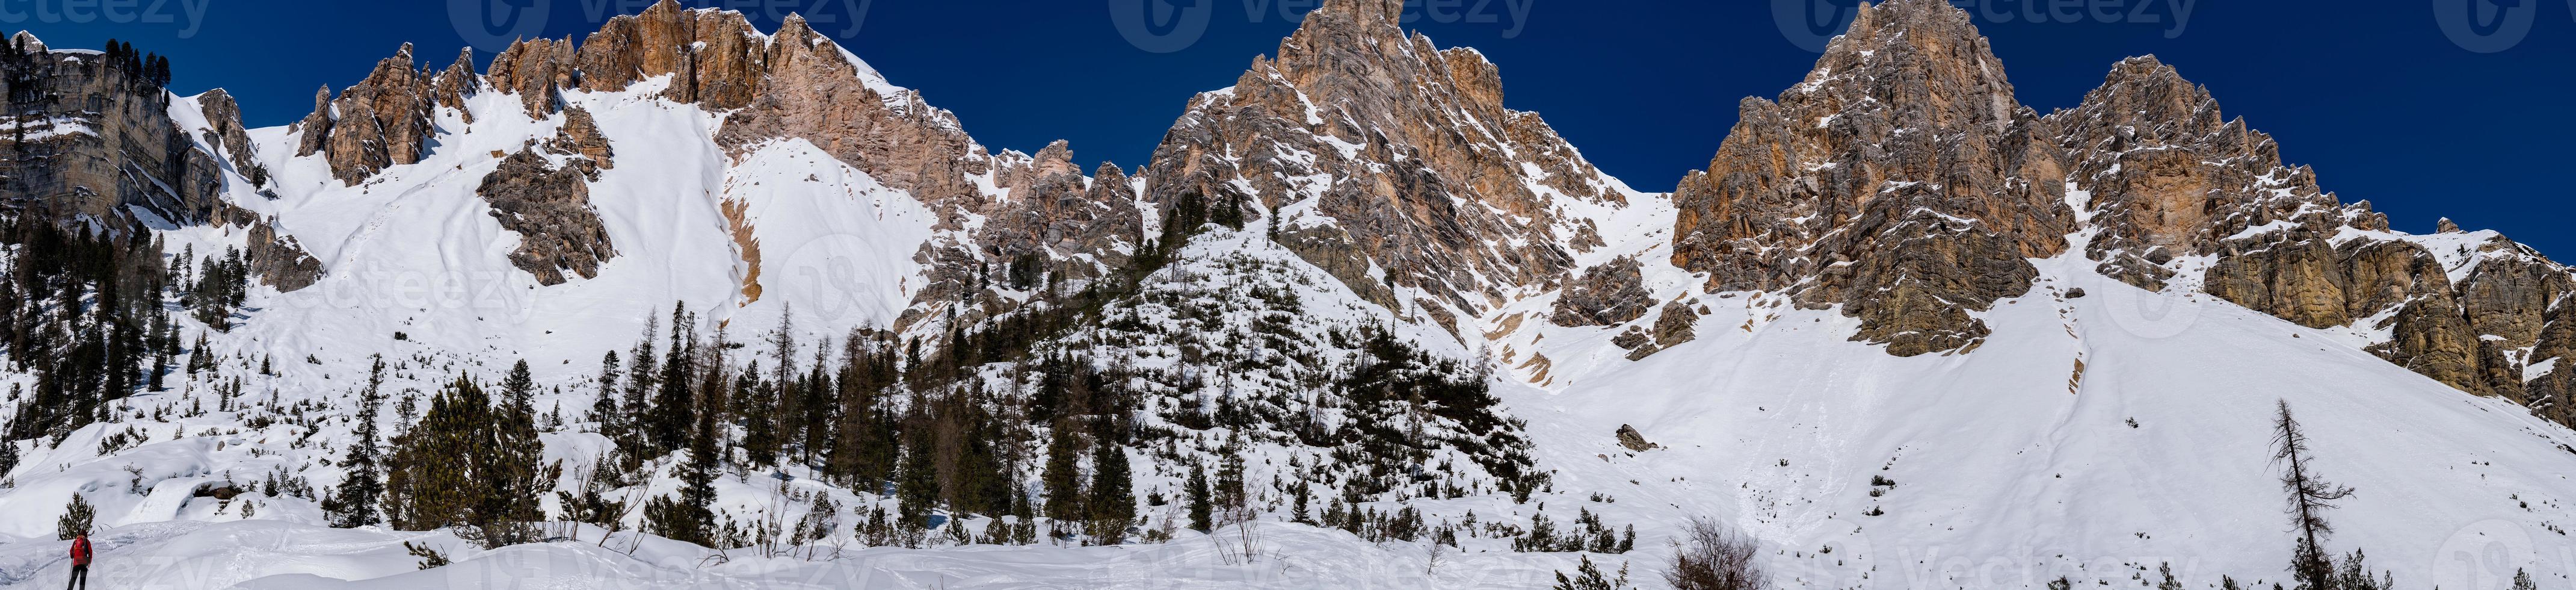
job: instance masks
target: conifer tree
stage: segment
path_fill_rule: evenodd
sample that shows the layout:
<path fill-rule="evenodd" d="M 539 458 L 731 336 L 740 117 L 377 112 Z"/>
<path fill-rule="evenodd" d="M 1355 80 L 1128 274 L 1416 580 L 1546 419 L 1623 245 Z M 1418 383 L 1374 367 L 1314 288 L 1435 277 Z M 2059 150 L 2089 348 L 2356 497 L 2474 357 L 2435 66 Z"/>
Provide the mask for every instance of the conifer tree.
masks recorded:
<path fill-rule="evenodd" d="M 58 540 L 69 540 L 88 533 L 92 531 L 96 512 L 95 506 L 86 501 L 82 495 L 75 493 L 67 505 L 65 514 L 58 518 Z"/>
<path fill-rule="evenodd" d="M 494 420 L 487 397 L 470 380 L 461 377 L 432 398 L 429 410 L 409 430 L 396 437 L 387 481 L 386 514 L 396 529 L 422 531 L 476 524 L 476 511 L 493 488 L 491 480 L 474 470 L 491 462 L 474 460 L 473 455 L 482 449 L 480 433 L 491 430 Z"/>
<path fill-rule="evenodd" d="M 492 487 L 479 508 L 477 520 L 490 540 L 486 545 L 495 547 L 534 541 L 537 534 L 532 524 L 539 519 L 538 503 L 543 491 L 537 468 L 542 447 L 535 423 L 536 413 L 533 405 L 534 385 L 527 361 L 519 360 L 502 383 L 504 405 L 495 417 L 495 424 L 483 441 L 489 448 L 475 454 L 482 462 L 476 469 Z"/>
<path fill-rule="evenodd" d="M 760 382 L 758 361 L 754 361 L 750 369 L 737 376 L 733 388 L 738 410 L 744 418 L 744 435 L 740 444 L 751 466 L 764 468 L 774 464 L 781 446 L 777 425 L 781 422 L 775 415 L 778 411 L 774 385 Z"/>
<path fill-rule="evenodd" d="M 1562 572 L 1555 573 L 1557 582 L 1553 590 L 1617 590 L 1626 586 L 1626 579 L 1624 568 L 1619 578 L 1615 580 L 1604 575 L 1587 556 L 1583 556 L 1574 576 L 1570 577 Z"/>
<path fill-rule="evenodd" d="M 4 478 L 18 466 L 20 458 L 16 440 L 11 440 L 0 436 L 0 478 Z"/>
<path fill-rule="evenodd" d="M 1189 529 L 1206 532 L 1213 530 L 1211 493 L 1204 466 L 1193 461 L 1186 486 Z"/>
<path fill-rule="evenodd" d="M 1079 441 L 1073 433 L 1070 421 L 1058 422 L 1052 430 L 1045 468 L 1041 478 L 1046 500 L 1044 515 L 1060 524 L 1084 521 L 1088 516 L 1088 511 L 1084 506 L 1083 478 L 1078 463 Z"/>
<path fill-rule="evenodd" d="M 597 387 L 597 393 L 590 415 L 592 421 L 598 423 L 602 434 L 614 442 L 623 437 L 623 431 L 619 426 L 620 416 L 619 394 L 617 386 L 621 375 L 621 362 L 615 350 L 604 353 L 599 376 L 594 381 Z"/>
<path fill-rule="evenodd" d="M 678 471 L 682 484 L 678 498 L 658 497 L 648 501 L 645 512 L 650 532 L 672 539 L 711 547 L 716 544 L 715 517 L 712 510 L 715 494 L 713 483 L 718 476 L 720 458 L 716 443 L 717 432 L 712 413 L 699 413 L 699 429 L 687 437 L 688 459 Z"/>
<path fill-rule="evenodd" d="M 925 530 L 940 493 L 937 473 L 926 435 L 916 434 L 905 437 L 908 443 L 898 468 L 895 483 L 899 518 L 898 526 L 908 530 Z"/>
<path fill-rule="evenodd" d="M 1136 510 L 1129 459 L 1124 449 L 1105 438 L 1094 446 L 1093 476 L 1087 501 L 1092 526 L 1090 532 L 1095 542 L 1105 545 L 1122 544 L 1128 526 L 1135 520 Z"/>
<path fill-rule="evenodd" d="M 379 473 L 378 442 L 380 436 L 377 415 L 383 403 L 381 387 L 386 366 L 380 354 L 373 359 L 367 384 L 360 392 L 357 408 L 357 423 L 349 449 L 340 465 L 348 474 L 324 506 L 333 527 L 352 528 L 382 523 L 377 511 L 385 485 Z"/>

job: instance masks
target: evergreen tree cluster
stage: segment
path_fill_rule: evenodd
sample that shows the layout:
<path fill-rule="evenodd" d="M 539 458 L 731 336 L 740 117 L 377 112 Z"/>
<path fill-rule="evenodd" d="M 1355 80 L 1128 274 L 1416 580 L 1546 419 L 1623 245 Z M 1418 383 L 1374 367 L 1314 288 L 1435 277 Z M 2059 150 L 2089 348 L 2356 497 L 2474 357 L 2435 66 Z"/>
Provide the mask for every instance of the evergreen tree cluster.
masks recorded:
<path fill-rule="evenodd" d="M 538 497 L 548 483 L 538 472 L 538 444 L 523 361 L 504 385 L 498 405 L 475 379 L 461 375 L 432 398 L 430 408 L 409 430 L 393 439 L 381 508 L 395 528 L 405 530 L 455 529 L 468 538 L 495 547 L 537 540 L 533 523 L 540 521 Z"/>
<path fill-rule="evenodd" d="M 6 280 L 0 280 L 0 324 L 8 328 L 0 347 L 12 369 L 36 375 L 33 392 L 7 427 L 9 440 L 61 435 L 106 418 L 112 402 L 142 391 L 159 389 L 172 357 L 180 352 L 180 338 L 168 312 L 168 286 L 187 279 L 182 272 L 164 268 L 158 239 L 141 232 L 119 236 L 81 227 L 71 229 L 15 215 L 0 216 L 0 244 L 6 244 Z"/>
<path fill-rule="evenodd" d="M 110 39 L 99 57 L 100 63 L 114 72 L 123 74 L 128 82 L 144 89 L 165 89 L 171 80 L 171 67 L 167 57 L 138 50 L 130 43 Z M 50 65 L 51 61 L 37 61 L 41 56 L 41 52 L 27 45 L 24 39 L 15 38 L 0 48 L 0 65 L 12 65 L 29 63 Z"/>

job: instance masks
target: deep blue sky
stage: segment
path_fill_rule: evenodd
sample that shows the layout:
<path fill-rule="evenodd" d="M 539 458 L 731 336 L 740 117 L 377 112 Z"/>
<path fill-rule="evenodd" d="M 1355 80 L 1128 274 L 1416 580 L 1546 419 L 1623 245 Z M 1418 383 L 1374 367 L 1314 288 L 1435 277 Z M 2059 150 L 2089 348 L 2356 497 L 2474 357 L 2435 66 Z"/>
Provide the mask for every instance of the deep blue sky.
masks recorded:
<path fill-rule="evenodd" d="M 2451 216 L 2470 229 L 2496 229 L 2576 261 L 2576 209 L 2567 180 L 2576 51 L 2576 0 L 2496 0 L 2537 12 L 2524 40 L 2494 53 L 2473 53 L 2445 34 L 2435 15 L 2439 6 L 2491 0 L 2383 0 L 2337 3 L 2210 0 L 2094 0 L 2160 17 L 2158 23 L 1979 19 L 2025 101 L 2044 112 L 2074 105 L 2121 57 L 2153 53 L 2212 90 L 2229 112 L 2278 137 L 2288 160 L 2317 167 L 2325 186 L 2348 200 L 2371 199 L 2402 230 L 2429 231 L 2436 217 Z M 1314 0 L 689 0 L 688 6 L 746 5 L 766 30 L 778 20 L 760 6 L 790 6 L 835 20 L 822 27 L 901 85 L 921 89 L 933 103 L 957 112 L 971 133 L 988 146 L 1032 151 L 1057 138 L 1071 139 L 1079 160 L 1141 165 L 1192 93 L 1231 85 L 1253 56 L 1270 53 L 1296 23 L 1280 14 Z M 1477 46 L 1502 66 L 1510 107 L 1540 112 L 1600 166 L 1644 190 L 1668 190 L 1685 172 L 1703 167 L 1734 122 L 1739 98 L 1774 95 L 1799 81 L 1815 59 L 1775 23 L 1772 2 L 1755 0 L 1622 2 L 1551 0 L 1458 0 L 1442 17 L 1415 22 L 1443 46 Z M 252 126 L 281 125 L 304 115 L 317 85 L 350 85 L 403 41 L 418 43 L 425 60 L 444 65 L 467 40 L 450 11 L 494 0 L 363 2 L 335 1 L 157 0 L 171 23 L 55 12 L 67 0 L 0 0 L 0 24 L 32 30 L 58 47 L 97 47 L 113 36 L 173 57 L 176 89 L 186 94 L 223 86 L 240 98 Z M 1207 6 L 1210 25 L 1199 40 L 1168 54 L 1144 51 L 1112 24 L 1119 7 L 1155 2 Z M 505 5 L 549 6 L 543 34 L 554 37 L 596 29 L 595 13 L 632 0 L 501 0 Z M 2031 0 L 1982 0 L 1971 9 L 2016 14 Z M 2176 35 L 2172 6 L 2186 1 L 2193 10 Z M 1481 5 L 1494 23 L 1463 16 Z M 192 18 L 185 6 L 204 4 L 204 19 Z M 856 34 L 841 35 L 862 14 Z"/>

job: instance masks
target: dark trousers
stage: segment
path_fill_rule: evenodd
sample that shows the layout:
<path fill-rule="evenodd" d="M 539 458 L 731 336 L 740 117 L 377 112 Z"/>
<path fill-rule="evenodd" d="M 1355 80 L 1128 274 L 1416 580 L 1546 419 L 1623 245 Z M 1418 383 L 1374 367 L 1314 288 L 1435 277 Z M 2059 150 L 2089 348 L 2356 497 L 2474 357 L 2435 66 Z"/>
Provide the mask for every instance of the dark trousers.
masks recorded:
<path fill-rule="evenodd" d="M 88 569 L 88 565 L 75 565 L 71 567 L 70 578 L 70 582 L 66 589 L 78 588 L 86 590 L 87 586 L 86 582 Z"/>

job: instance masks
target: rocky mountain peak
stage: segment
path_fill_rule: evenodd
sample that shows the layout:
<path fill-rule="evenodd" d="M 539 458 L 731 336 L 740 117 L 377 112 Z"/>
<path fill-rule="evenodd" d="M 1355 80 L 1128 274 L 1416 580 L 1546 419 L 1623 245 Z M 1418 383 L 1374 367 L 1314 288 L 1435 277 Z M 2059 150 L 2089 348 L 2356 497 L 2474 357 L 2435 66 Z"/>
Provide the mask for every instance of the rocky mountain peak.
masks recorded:
<path fill-rule="evenodd" d="M 29 31 L 22 30 L 11 36 L 11 43 L 27 51 L 39 52 L 48 50 L 48 46 Z"/>
<path fill-rule="evenodd" d="M 645 79 L 666 75 L 675 77 L 663 96 L 679 102 L 702 103 L 713 109 L 739 108 L 751 102 L 765 58 L 762 37 L 740 12 L 688 9 L 673 0 L 664 0 L 637 14 L 614 17 L 582 43 L 579 60 L 587 90 L 618 90 Z M 801 19 L 795 19 L 789 27 L 801 27 Z"/>
<path fill-rule="evenodd" d="M 1536 116 L 1504 108 L 1499 67 L 1472 49 L 1440 49 L 1429 39 L 1401 28 L 1401 3 L 1388 0 L 1333 0 L 1311 13 L 1271 58 L 1256 59 L 1233 88 L 1200 95 L 1190 106 L 1147 168 L 1149 199 L 1162 204 L 1195 197 L 1258 221 L 1285 210 L 1295 215 L 1274 221 L 1279 242 L 1372 301 L 1393 309 L 1420 309 L 1447 327 L 1517 296 L 1550 290 L 1571 275 L 1574 251 L 1594 245 L 1594 222 L 1569 212 L 1566 199 L 1625 206 L 1624 187 L 1602 175 Z"/>
<path fill-rule="evenodd" d="M 2035 112 L 2018 104 L 2001 65 L 1963 11 L 1938 0 L 1895 0 L 1863 9 L 1848 33 L 1835 41 L 1806 80 L 1773 101 L 1750 99 L 1708 170 L 1683 179 L 1674 198 L 1679 211 L 1674 264 L 1706 275 L 1711 291 L 1791 291 L 1803 306 L 1838 306 L 1865 321 L 1858 339 L 1889 344 L 1891 352 L 1905 356 L 1973 348 L 1988 330 L 1966 312 L 2027 291 L 2037 274 L 2025 259 L 2061 253 L 2075 220 L 2063 197 L 2063 163 Z"/>
<path fill-rule="evenodd" d="M 315 110 L 297 125 L 302 134 L 297 155 L 324 154 L 335 177 L 354 186 L 389 166 L 415 163 L 425 157 L 430 135 L 434 132 L 430 113 L 437 106 L 429 71 L 416 69 L 412 44 L 403 44 L 391 57 L 381 60 L 364 80 L 344 90 L 335 101 L 327 84 L 317 93 Z"/>
<path fill-rule="evenodd" d="M 465 98 L 478 92 L 482 79 L 476 72 L 473 50 L 469 47 L 461 50 L 456 60 L 446 69 L 437 74 L 430 85 L 436 107 L 457 109 L 465 122 L 471 124 L 474 120 L 473 114 L 465 108 Z"/>
<path fill-rule="evenodd" d="M 2019 107 L 2002 65 L 1965 11 L 1938 0 L 1894 0 L 1861 8 L 1848 32 L 1833 42 L 1804 83 L 1783 97 L 1781 102 L 1813 102 L 1815 107 L 1841 110 L 1845 107 L 1883 109 L 1899 124 L 1917 128 L 1951 129 L 1981 124 L 2000 130 L 2015 121 Z"/>

